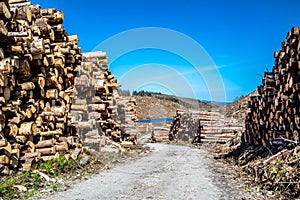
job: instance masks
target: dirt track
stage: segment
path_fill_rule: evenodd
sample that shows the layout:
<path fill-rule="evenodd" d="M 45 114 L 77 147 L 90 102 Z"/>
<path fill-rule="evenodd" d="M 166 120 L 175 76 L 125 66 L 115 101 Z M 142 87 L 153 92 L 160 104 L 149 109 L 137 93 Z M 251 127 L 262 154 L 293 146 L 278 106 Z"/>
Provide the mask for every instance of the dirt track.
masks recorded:
<path fill-rule="evenodd" d="M 205 148 L 196 149 L 184 146 L 180 146 L 163 144 L 148 144 L 151 148 L 151 152 L 147 155 L 125 164 L 116 165 L 111 169 L 94 176 L 87 180 L 74 185 L 72 189 L 56 194 L 47 199 L 87 200 L 104 199 L 130 199 L 134 200 L 139 199 L 204 199 L 216 200 L 223 199 L 241 199 L 246 196 L 241 190 L 237 189 L 236 181 L 232 180 L 226 176 L 222 175 L 216 167 L 213 167 L 212 161 L 206 157 L 207 151 Z"/>

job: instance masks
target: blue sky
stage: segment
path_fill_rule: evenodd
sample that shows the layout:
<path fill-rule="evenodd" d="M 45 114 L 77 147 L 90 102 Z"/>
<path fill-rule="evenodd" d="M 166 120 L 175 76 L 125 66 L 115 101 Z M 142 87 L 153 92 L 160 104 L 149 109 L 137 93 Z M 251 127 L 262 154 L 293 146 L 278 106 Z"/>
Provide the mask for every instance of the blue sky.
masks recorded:
<path fill-rule="evenodd" d="M 236 96 L 244 95 L 256 89 L 257 85 L 261 84 L 261 77 L 256 74 L 262 75 L 266 68 L 272 69 L 274 61 L 273 52 L 280 49 L 281 43 L 292 26 L 300 26 L 300 0 L 287 0 L 283 1 L 275 0 L 253 0 L 249 1 L 235 0 L 212 0 L 208 1 L 196 0 L 113 0 L 108 1 L 96 0 L 82 1 L 60 0 L 33 0 L 33 4 L 40 4 L 43 8 L 54 7 L 64 11 L 65 15 L 64 25 L 69 34 L 78 34 L 80 38 L 80 45 L 84 52 L 91 51 L 100 43 L 117 34 L 131 29 L 147 27 L 159 27 L 173 30 L 185 35 L 199 43 L 211 58 L 216 67 L 213 73 L 218 73 L 222 78 L 226 97 L 212 99 L 230 101 L 234 100 Z M 193 72 L 194 68 L 201 67 L 206 69 L 211 66 L 194 66 L 183 58 L 171 52 L 163 51 L 159 49 L 140 49 L 121 56 L 111 63 L 111 69 L 125 89 L 144 89 L 161 91 L 173 94 L 201 99 L 211 100 L 212 96 L 208 93 L 203 80 Z M 157 79 L 142 83 L 143 77 L 155 75 L 155 71 L 161 75 L 173 74 L 170 85 L 161 83 Z M 103 49 L 109 56 L 115 52 L 117 47 Z M 139 77 L 138 85 L 133 85 L 135 77 Z M 212 72 L 207 78 L 214 79 Z M 184 92 L 189 89 L 192 93 Z M 182 81 L 176 83 L 176 79 Z M 217 85 L 213 90 L 218 89 Z"/>

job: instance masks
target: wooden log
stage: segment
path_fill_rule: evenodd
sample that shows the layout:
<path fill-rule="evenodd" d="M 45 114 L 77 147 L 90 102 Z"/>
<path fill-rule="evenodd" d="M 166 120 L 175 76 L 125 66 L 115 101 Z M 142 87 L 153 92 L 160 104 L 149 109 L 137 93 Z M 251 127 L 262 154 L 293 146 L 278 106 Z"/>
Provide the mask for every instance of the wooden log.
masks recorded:
<path fill-rule="evenodd" d="M 67 142 L 63 142 L 55 144 L 56 151 L 59 152 L 64 152 L 69 150 L 69 146 L 68 146 Z"/>
<path fill-rule="evenodd" d="M 3 74 L 4 73 L 8 74 L 12 72 L 13 70 L 11 66 L 11 59 L 9 58 L 3 58 L 0 62 L 0 70 Z M 5 84 L 4 86 L 6 86 Z"/>
<path fill-rule="evenodd" d="M 25 38 L 29 37 L 29 33 L 27 32 L 8 32 L 7 35 L 9 37 L 18 37 Z"/>
<path fill-rule="evenodd" d="M 39 152 L 26 152 L 24 156 L 20 158 L 20 160 L 24 160 L 29 158 L 33 158 L 40 159 L 41 155 L 41 153 Z"/>
<path fill-rule="evenodd" d="M 18 131 L 19 129 L 17 125 L 15 124 L 10 124 L 9 129 L 10 127 L 9 136 L 14 137 L 16 137 L 18 135 Z"/>
<path fill-rule="evenodd" d="M 5 87 L 4 90 L 3 96 L 5 100 L 5 101 L 9 101 L 11 97 L 11 89 L 9 87 Z"/>
<path fill-rule="evenodd" d="M 23 4 L 27 5 L 32 3 L 27 2 L 29 1 L 27 0 L 8 0 L 8 3 L 12 6 L 15 4 L 19 5 L 20 3 L 22 5 Z"/>
<path fill-rule="evenodd" d="M 21 144 L 25 144 L 26 143 L 28 138 L 26 136 L 22 135 L 19 135 L 15 136 L 15 139 L 17 143 Z"/>
<path fill-rule="evenodd" d="M 77 160 L 82 150 L 78 148 L 77 148 L 71 151 L 71 157 L 73 160 Z"/>
<path fill-rule="evenodd" d="M 35 122 L 33 121 L 29 122 L 25 122 L 20 125 L 19 132 L 18 134 L 21 135 L 36 135 L 37 133 L 37 126 Z"/>
<path fill-rule="evenodd" d="M 6 28 L 5 24 L 3 20 L 0 20 L 0 35 L 2 35 L 6 36 L 8 32 L 7 27 Z"/>
<path fill-rule="evenodd" d="M 91 120 L 87 121 L 84 121 L 78 122 L 77 126 L 79 129 L 90 128 L 91 129 L 95 126 L 96 122 L 95 120 Z"/>
<path fill-rule="evenodd" d="M 7 140 L 5 139 L 1 139 L 0 142 L 0 148 L 6 146 L 7 146 Z"/>
<path fill-rule="evenodd" d="M 15 148 L 17 147 L 13 147 L 16 149 L 12 149 L 12 155 L 15 155 L 19 160 L 21 152 L 19 148 L 21 147 Z"/>
<path fill-rule="evenodd" d="M 10 160 L 8 156 L 6 155 L 0 155 L 0 164 L 7 165 L 10 163 Z"/>
<path fill-rule="evenodd" d="M 58 83 L 59 85 L 57 77 L 54 75 L 53 75 L 49 77 L 48 76 L 45 82 L 45 85 L 48 87 L 58 87 Z"/>
<path fill-rule="evenodd" d="M 36 163 L 36 159 L 34 158 L 29 158 L 25 159 L 25 162 L 21 164 L 22 166 L 22 170 L 27 171 L 31 169 L 35 164 Z"/>
<path fill-rule="evenodd" d="M 6 2 L 0 2 L 0 16 L 6 18 L 7 19 L 11 18 L 11 13 L 9 9 L 5 3 Z"/>
<path fill-rule="evenodd" d="M 31 52 L 29 52 L 33 55 L 39 55 L 44 53 L 45 51 L 44 40 L 41 38 L 35 38 L 33 42 L 31 44 L 31 49 L 30 47 Z"/>
<path fill-rule="evenodd" d="M 12 148 L 10 143 L 8 141 L 7 145 L 0 148 L 0 155 L 5 155 L 9 157 L 11 156 L 12 152 Z"/>
<path fill-rule="evenodd" d="M 35 84 L 32 82 L 26 82 L 21 84 L 21 88 L 22 90 L 26 90 L 26 91 L 35 89 Z"/>
<path fill-rule="evenodd" d="M 32 135 L 31 137 L 30 135 L 29 138 L 31 138 L 31 139 L 29 139 L 26 143 L 27 148 L 27 152 L 35 152 L 35 146 L 32 140 Z"/>
<path fill-rule="evenodd" d="M 13 45 L 11 46 L 10 46 L 6 49 L 5 50 L 8 54 L 19 55 L 20 55 L 24 54 L 24 50 L 22 46 L 20 45 Z"/>
<path fill-rule="evenodd" d="M 75 111 L 78 110 L 78 111 L 83 110 L 87 110 L 87 105 L 82 104 L 84 105 L 72 104 L 71 107 L 71 109 Z"/>
<path fill-rule="evenodd" d="M 36 152 L 39 152 L 42 156 L 45 155 L 54 155 L 56 152 L 56 148 L 54 147 L 48 147 L 46 148 L 42 148 L 36 149 Z"/>
<path fill-rule="evenodd" d="M 24 4 L 13 4 L 10 6 L 11 11 L 14 13 L 13 18 L 16 20 L 25 20 L 29 22 L 33 21 L 32 20 L 32 14 L 31 9 L 28 5 Z"/>
<path fill-rule="evenodd" d="M 0 77 L 0 86 L 2 87 L 6 87 L 8 84 L 8 79 L 6 74 L 2 74 L 1 72 Z M 1 88 L 2 90 L 4 89 L 2 88 Z M 3 93 L 3 92 L 4 91 L 0 92 Z"/>
<path fill-rule="evenodd" d="M 12 168 L 16 169 L 18 167 L 19 163 L 19 159 L 16 155 L 12 155 L 10 158 L 10 163 L 9 163 Z"/>
<path fill-rule="evenodd" d="M 91 109 L 97 111 L 105 111 L 107 109 L 106 104 L 90 104 Z"/>
<path fill-rule="evenodd" d="M 39 134 L 42 136 L 49 136 L 58 135 L 62 135 L 63 133 L 61 129 L 57 129 L 59 130 L 48 131 L 40 132 Z"/>
<path fill-rule="evenodd" d="M 35 148 L 39 148 L 52 147 L 54 146 L 54 139 L 51 139 L 47 140 L 39 141 L 36 145 L 35 143 Z"/>
<path fill-rule="evenodd" d="M 58 97 L 59 92 L 58 91 L 57 89 L 50 89 L 46 91 L 46 98 L 53 99 L 57 99 Z"/>
<path fill-rule="evenodd" d="M 19 78 L 26 78 L 30 76 L 31 75 L 30 71 L 30 67 L 29 62 L 25 59 L 21 59 L 20 61 L 19 68 L 17 69 L 15 69 L 16 74 L 15 75 Z"/>

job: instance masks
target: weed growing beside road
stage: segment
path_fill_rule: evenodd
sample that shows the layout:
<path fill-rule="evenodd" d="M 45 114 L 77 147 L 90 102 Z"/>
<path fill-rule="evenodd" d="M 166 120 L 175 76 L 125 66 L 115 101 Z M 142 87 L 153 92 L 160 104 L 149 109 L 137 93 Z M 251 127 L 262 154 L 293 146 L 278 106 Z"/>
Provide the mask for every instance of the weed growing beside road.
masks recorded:
<path fill-rule="evenodd" d="M 55 191 L 58 186 L 57 180 L 56 178 L 62 175 L 67 174 L 74 174 L 79 166 L 76 160 L 66 159 L 63 155 L 59 155 L 58 157 L 53 160 L 50 160 L 46 162 L 41 161 L 35 165 L 35 167 L 27 171 L 21 171 L 14 175 L 9 177 L 2 178 L 0 185 L 0 199 L 17 199 L 19 198 L 26 199 L 33 195 L 40 193 L 40 188 L 47 188 Z"/>

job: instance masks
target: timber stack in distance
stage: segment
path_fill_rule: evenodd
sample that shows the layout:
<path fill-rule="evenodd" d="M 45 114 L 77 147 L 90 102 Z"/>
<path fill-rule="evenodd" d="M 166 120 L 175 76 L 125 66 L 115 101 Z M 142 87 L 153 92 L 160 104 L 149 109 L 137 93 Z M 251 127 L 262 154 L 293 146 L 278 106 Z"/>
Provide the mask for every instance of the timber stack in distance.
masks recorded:
<path fill-rule="evenodd" d="M 57 152 L 65 152 L 77 147 L 81 147 L 76 134 L 75 128 L 67 123 L 72 101 L 69 90 L 74 84 L 74 79 L 76 75 L 76 67 L 81 64 L 81 50 L 78 46 L 78 35 L 69 36 L 62 25 L 64 18 L 64 13 L 54 8 L 43 9 L 38 5 L 34 5 L 24 0 L 0 1 L 0 87 L 0 102 L 1 106 L 0 135 L 0 173 L 4 174 L 8 174 L 10 169 L 20 167 L 24 169 L 28 169 L 36 162 L 41 159 L 46 160 L 52 159 Z"/>
<path fill-rule="evenodd" d="M 249 108 L 246 120 L 246 130 L 243 136 L 243 143 L 250 145 L 257 145 L 270 146 L 276 149 L 282 145 L 295 144 L 299 144 L 300 118 L 300 94 L 299 90 L 300 86 L 300 29 L 294 27 L 287 35 L 286 40 L 281 44 L 282 49 L 278 52 L 274 52 L 275 64 L 271 72 L 265 72 L 262 80 L 263 84 L 258 87 L 258 96 L 252 96 L 248 106 Z"/>
<path fill-rule="evenodd" d="M 218 112 L 212 111 L 192 111 L 178 110 L 174 116 L 174 120 L 170 128 L 169 133 L 169 139 L 172 140 L 174 139 L 179 140 L 186 142 L 188 141 L 194 143 L 206 142 L 211 143 L 225 143 L 230 141 L 237 137 L 242 131 L 243 127 L 241 123 L 239 123 L 237 119 L 232 118 L 228 118 L 224 115 Z M 155 137 L 158 142 L 161 138 L 168 139 L 166 134 L 159 135 L 155 133 Z"/>
<path fill-rule="evenodd" d="M 130 141 L 134 144 L 136 144 L 137 143 L 136 138 L 140 136 L 141 136 L 141 134 L 138 130 L 137 122 L 138 122 L 136 107 L 137 107 L 136 99 L 130 96 L 120 96 L 120 100 L 118 102 L 118 111 L 119 117 L 121 124 L 121 130 L 123 134 L 123 139 L 122 143 L 126 143 L 126 141 Z"/>

